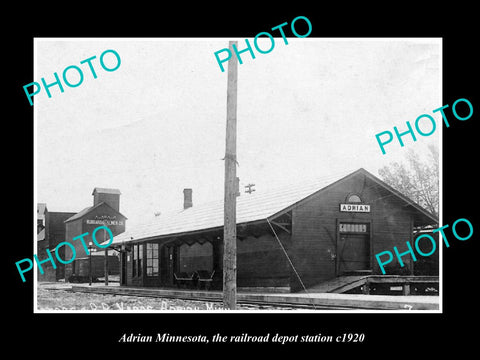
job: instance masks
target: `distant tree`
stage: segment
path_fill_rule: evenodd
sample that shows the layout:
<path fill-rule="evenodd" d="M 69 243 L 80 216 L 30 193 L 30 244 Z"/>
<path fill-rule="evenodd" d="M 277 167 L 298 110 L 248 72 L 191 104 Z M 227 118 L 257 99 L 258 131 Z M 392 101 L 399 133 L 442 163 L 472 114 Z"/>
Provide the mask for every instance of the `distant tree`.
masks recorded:
<path fill-rule="evenodd" d="M 411 149 L 407 150 L 406 158 L 407 164 L 395 162 L 383 167 L 378 171 L 381 178 L 388 184 L 433 214 L 438 217 L 439 209 L 439 157 L 438 148 L 430 144 L 428 157 L 426 161 L 422 162 L 417 154 Z"/>

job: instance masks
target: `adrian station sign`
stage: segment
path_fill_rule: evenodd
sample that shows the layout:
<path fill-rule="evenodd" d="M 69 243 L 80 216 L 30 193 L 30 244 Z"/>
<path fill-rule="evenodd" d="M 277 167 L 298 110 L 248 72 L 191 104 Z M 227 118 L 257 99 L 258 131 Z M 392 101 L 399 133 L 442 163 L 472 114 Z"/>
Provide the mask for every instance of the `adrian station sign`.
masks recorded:
<path fill-rule="evenodd" d="M 340 204 L 340 211 L 343 212 L 356 212 L 369 213 L 370 211 L 370 205 L 364 204 Z"/>

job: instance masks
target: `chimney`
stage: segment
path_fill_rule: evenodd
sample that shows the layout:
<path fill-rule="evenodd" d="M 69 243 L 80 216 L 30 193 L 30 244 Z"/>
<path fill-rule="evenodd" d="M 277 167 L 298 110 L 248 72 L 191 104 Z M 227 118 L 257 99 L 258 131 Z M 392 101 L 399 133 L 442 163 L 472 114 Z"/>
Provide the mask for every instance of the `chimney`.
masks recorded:
<path fill-rule="evenodd" d="M 184 210 L 193 206 L 192 197 L 192 189 L 188 188 L 186 188 L 183 190 L 184 196 Z"/>
<path fill-rule="evenodd" d="M 119 199 L 121 192 L 117 189 L 101 188 L 95 187 L 92 193 L 94 200 L 93 204 L 94 206 L 102 202 L 106 203 L 110 206 L 117 211 L 119 211 Z"/>

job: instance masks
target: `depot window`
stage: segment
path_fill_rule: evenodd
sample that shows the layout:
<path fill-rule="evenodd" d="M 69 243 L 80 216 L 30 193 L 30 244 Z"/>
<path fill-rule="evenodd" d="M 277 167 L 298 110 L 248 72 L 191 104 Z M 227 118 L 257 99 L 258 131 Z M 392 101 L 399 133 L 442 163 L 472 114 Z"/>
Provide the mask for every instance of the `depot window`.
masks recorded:
<path fill-rule="evenodd" d="M 351 195 L 347 196 L 346 202 L 349 203 L 362 203 L 362 201 L 359 195 L 355 194 L 349 194 Z"/>
<path fill-rule="evenodd" d="M 142 274 L 142 269 L 143 249 L 143 244 L 133 245 L 133 261 L 132 272 L 132 276 L 141 276 Z"/>
<path fill-rule="evenodd" d="M 159 247 L 157 243 L 147 243 L 146 246 L 146 272 L 147 276 L 158 276 L 158 269 Z"/>
<path fill-rule="evenodd" d="M 340 223 L 339 226 L 339 231 L 342 233 L 350 232 L 353 233 L 368 233 L 369 229 L 368 228 L 368 224 L 364 223 Z"/>
<path fill-rule="evenodd" d="M 133 261 L 132 272 L 132 276 L 136 276 L 138 263 L 138 245 L 133 245 Z"/>

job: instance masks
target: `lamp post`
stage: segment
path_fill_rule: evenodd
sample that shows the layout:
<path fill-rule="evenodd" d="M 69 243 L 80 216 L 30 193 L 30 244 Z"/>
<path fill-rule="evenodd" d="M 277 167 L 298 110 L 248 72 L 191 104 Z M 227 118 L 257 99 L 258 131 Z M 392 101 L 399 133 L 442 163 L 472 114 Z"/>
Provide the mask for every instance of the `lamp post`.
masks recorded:
<path fill-rule="evenodd" d="M 92 284 L 92 253 L 93 243 L 91 242 L 89 242 L 89 247 L 88 245 L 89 251 L 89 286 L 93 285 Z"/>
<path fill-rule="evenodd" d="M 126 278 L 125 280 L 126 272 L 126 262 L 127 258 L 126 251 L 125 242 L 122 240 L 120 251 L 120 285 L 126 284 Z"/>
<path fill-rule="evenodd" d="M 105 276 L 105 286 L 108 286 L 109 281 L 108 276 L 108 247 L 106 247 L 105 250 L 104 270 Z M 104 244 L 106 240 L 106 231 L 105 229 L 103 230 L 104 236 Z M 104 226 L 107 227 L 107 222 L 105 219 L 104 224 Z"/>

